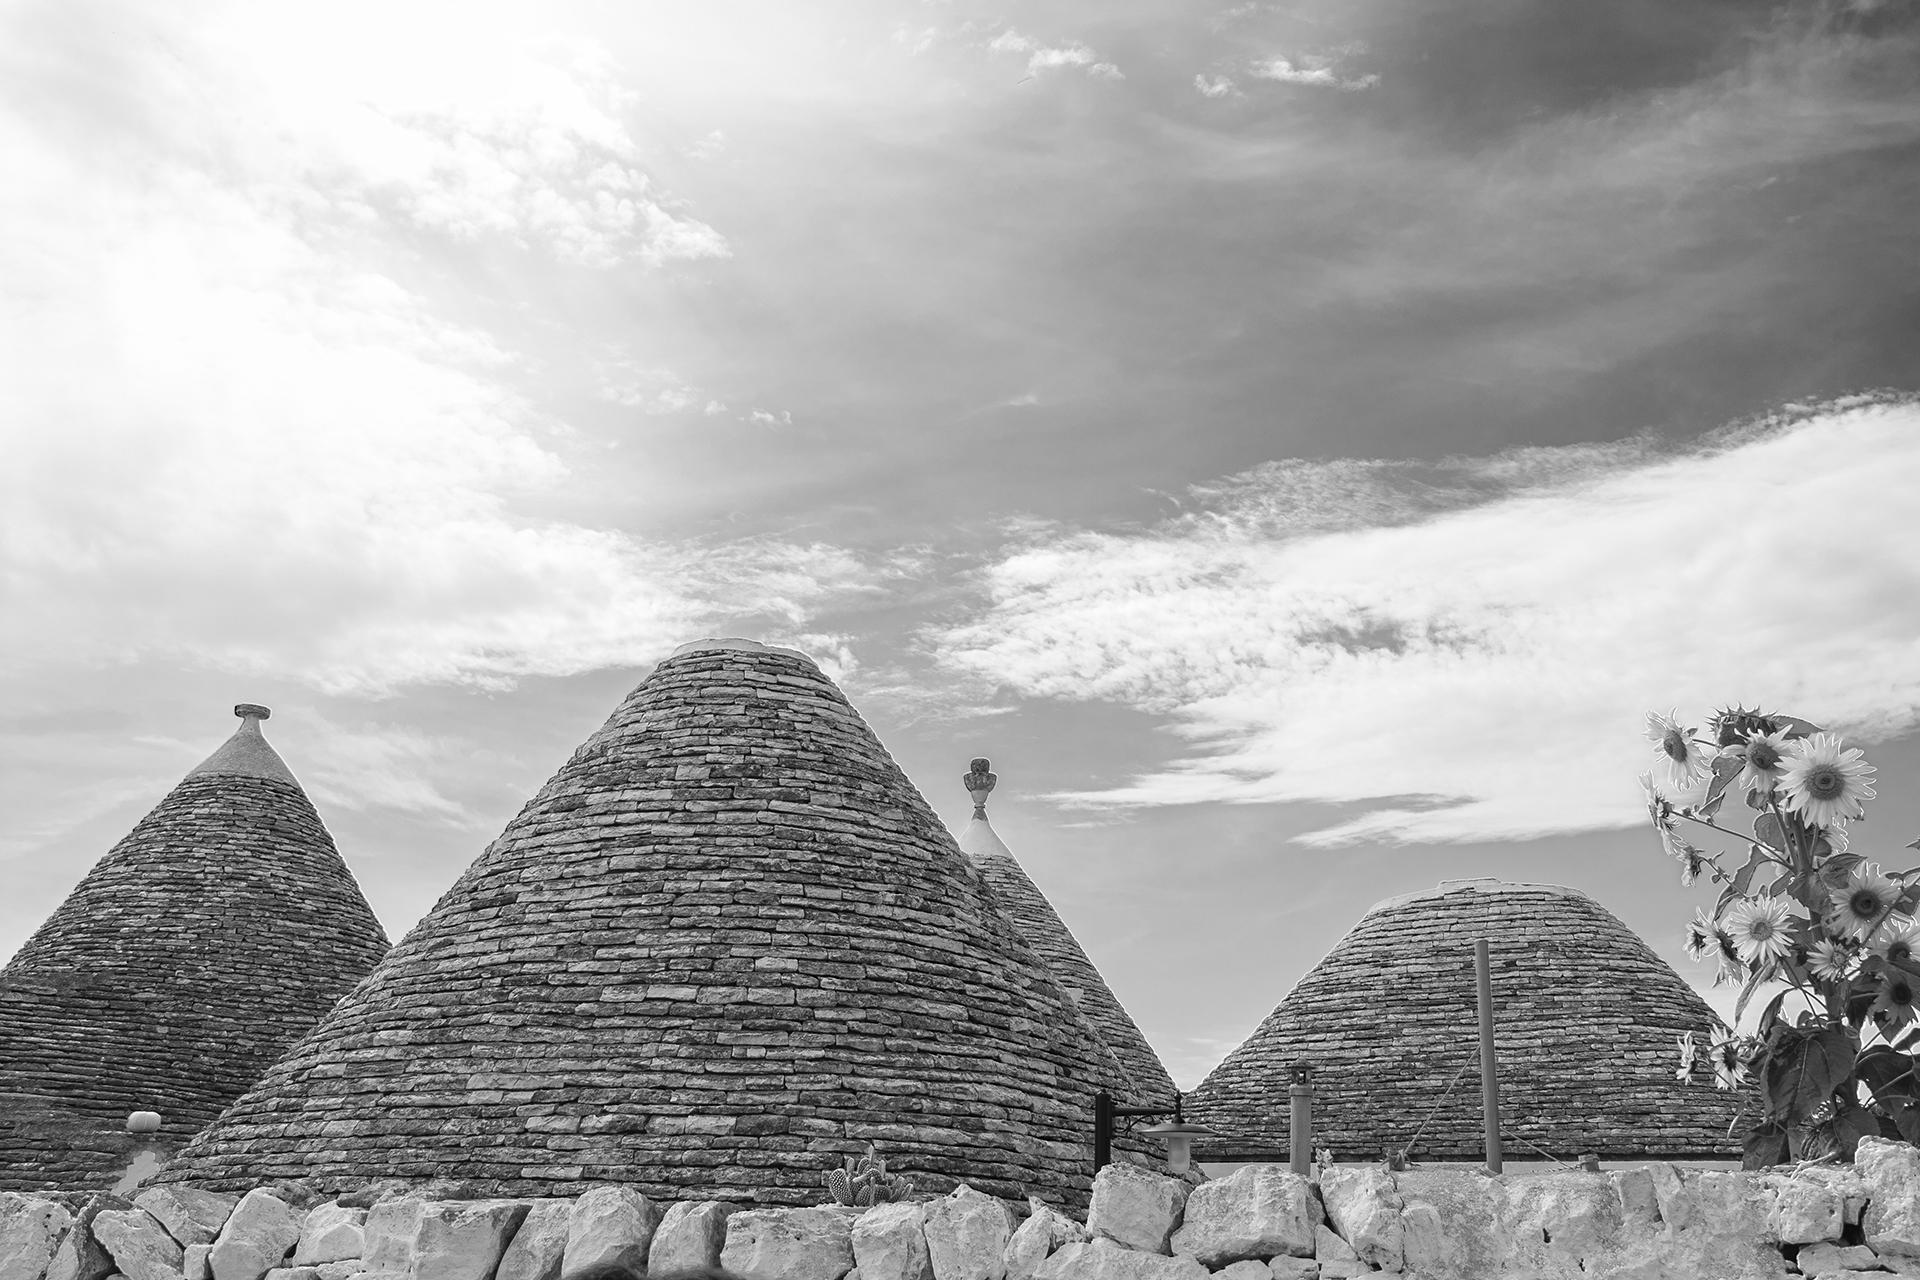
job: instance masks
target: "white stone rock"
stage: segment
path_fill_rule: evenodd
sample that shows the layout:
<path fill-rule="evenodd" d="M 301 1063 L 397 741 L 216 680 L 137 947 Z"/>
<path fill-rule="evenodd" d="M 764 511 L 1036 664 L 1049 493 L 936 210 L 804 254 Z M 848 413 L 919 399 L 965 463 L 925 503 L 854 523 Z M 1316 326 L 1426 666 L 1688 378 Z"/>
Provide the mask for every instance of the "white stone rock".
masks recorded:
<path fill-rule="evenodd" d="M 731 1202 L 708 1200 L 676 1203 L 668 1207 L 653 1235 L 648 1254 L 646 1267 L 649 1274 L 662 1275 L 673 1271 L 718 1267 L 725 1240 L 727 1219 L 740 1208 Z"/>
<path fill-rule="evenodd" d="M 1638 1233 L 1655 1231 L 1660 1224 L 1659 1197 L 1652 1172 L 1645 1167 L 1610 1171 L 1607 1176 L 1621 1205 L 1623 1230 Z"/>
<path fill-rule="evenodd" d="M 1242 1260 L 1265 1260 L 1281 1255 L 1312 1257 L 1320 1210 L 1309 1180 L 1277 1164 L 1246 1165 L 1219 1179 L 1203 1183 L 1190 1192 L 1184 1208 L 1183 1222 L 1169 1243 L 1174 1254 L 1190 1256 L 1211 1269 Z"/>
<path fill-rule="evenodd" d="M 292 1260 L 295 1266 L 309 1265 L 364 1258 L 366 1210 L 344 1207 L 328 1202 L 316 1206 L 306 1214 Z"/>
<path fill-rule="evenodd" d="M 1871 1137 L 1861 1139 L 1856 1150 L 1855 1166 L 1867 1185 L 1869 1198 L 1862 1221 L 1866 1244 L 1882 1257 L 1920 1258 L 1920 1150 L 1906 1144 Z"/>
<path fill-rule="evenodd" d="M 182 1186 L 162 1186 L 144 1190 L 132 1200 L 135 1208 L 142 1209 L 160 1222 L 172 1237 L 183 1246 L 211 1245 L 233 1212 L 240 1198 L 236 1194 L 215 1192 Z"/>
<path fill-rule="evenodd" d="M 1502 1221 L 1507 1211 L 1504 1181 L 1470 1169 L 1402 1171 L 1392 1177 L 1404 1204 L 1402 1215 L 1404 1269 L 1427 1280 L 1473 1280 L 1506 1272 L 1513 1249 Z"/>
<path fill-rule="evenodd" d="M 1845 1225 L 1842 1199 L 1828 1188 L 1812 1181 L 1775 1175 L 1763 1179 L 1773 1193 L 1770 1221 L 1773 1234 L 1783 1244 L 1807 1244 L 1840 1239 Z"/>
<path fill-rule="evenodd" d="M 1131 1249 L 1154 1254 L 1169 1254 L 1171 1236 L 1180 1224 L 1188 1192 L 1185 1183 L 1122 1163 L 1112 1163 L 1098 1171 L 1093 1184 L 1087 1227 L 1092 1238 L 1112 1240 Z"/>
<path fill-rule="evenodd" d="M 570 1214 L 562 1273 L 567 1278 L 596 1265 L 617 1264 L 639 1271 L 644 1270 L 651 1242 L 662 1215 L 661 1210 L 636 1189 L 622 1186 L 598 1186 L 586 1192 L 575 1201 Z"/>
<path fill-rule="evenodd" d="M 1321 1264 L 1314 1260 L 1284 1256 L 1273 1258 L 1268 1267 L 1273 1280 L 1323 1280 L 1324 1273 L 1321 1268 Z"/>
<path fill-rule="evenodd" d="M 1792 1176 L 1796 1179 L 1814 1182 L 1829 1189 L 1842 1199 L 1844 1220 L 1849 1226 L 1861 1222 L 1865 1205 L 1869 1197 L 1869 1191 L 1865 1181 L 1855 1167 L 1848 1165 L 1813 1165 L 1797 1170 Z"/>
<path fill-rule="evenodd" d="M 1034 1198 L 1030 1203 L 1030 1216 L 1012 1233 L 1006 1251 L 1006 1280 L 1032 1280 L 1040 1265 L 1052 1254 L 1070 1243 L 1085 1242 L 1090 1238 L 1086 1228 L 1073 1219 Z"/>
<path fill-rule="evenodd" d="M 1214 1274 L 1225 1280 L 1272 1280 L 1273 1272 L 1266 1262 L 1255 1260 L 1242 1260 L 1227 1265 Z"/>
<path fill-rule="evenodd" d="M 1207 1280 L 1209 1272 L 1192 1257 L 1174 1257 L 1128 1248 L 1107 1237 L 1100 1237 L 1089 1243 L 1069 1244 L 1050 1257 L 1040 1268 L 1035 1280 Z"/>
<path fill-rule="evenodd" d="M 1809 1277 L 1838 1276 L 1873 1270 L 1879 1265 L 1878 1258 L 1871 1249 L 1863 1245 L 1847 1246 L 1824 1242 L 1808 1245 L 1800 1250 L 1795 1261 L 1801 1273 Z"/>
<path fill-rule="evenodd" d="M 24 1194 L 0 1192 L 0 1280 L 41 1280 L 55 1252 L 73 1224 L 73 1215 L 58 1202 Z"/>
<path fill-rule="evenodd" d="M 185 1246 L 183 1264 L 184 1280 L 211 1280 L 211 1271 L 209 1258 L 212 1248 L 211 1244 L 195 1244 Z"/>
<path fill-rule="evenodd" d="M 934 1273 L 925 1231 L 926 1211 L 924 1205 L 913 1202 L 895 1202 L 871 1207 L 851 1224 L 851 1245 L 856 1269 L 862 1280 L 932 1280 Z"/>
<path fill-rule="evenodd" d="M 95 1238 L 112 1258 L 118 1271 L 129 1280 L 182 1280 L 184 1259 L 183 1248 L 158 1221 L 142 1210 L 109 1210 L 98 1213 L 91 1224 Z"/>
<path fill-rule="evenodd" d="M 533 1203 L 503 1254 L 494 1280 L 557 1280 L 561 1272 L 572 1204 L 570 1200 L 548 1199 Z"/>
<path fill-rule="evenodd" d="M 314 1269 L 317 1274 L 317 1280 L 343 1280 L 363 1274 L 367 1269 L 363 1259 L 345 1259 L 317 1265 Z"/>
<path fill-rule="evenodd" d="M 1746 1173 L 1714 1171 L 1674 1173 L 1670 1183 L 1654 1169 L 1665 1225 L 1652 1241 L 1653 1258 L 1636 1260 L 1665 1267 L 1648 1275 L 1740 1277 L 1745 1280 L 1786 1275 L 1786 1266 L 1773 1231 L 1773 1195 L 1762 1179 Z"/>
<path fill-rule="evenodd" d="M 1613 1261 L 1619 1251 L 1623 1212 L 1612 1182 L 1603 1173 L 1563 1172 L 1506 1179 L 1507 1226 L 1516 1267 L 1546 1270 L 1572 1262 L 1590 1272 L 1603 1262 Z"/>
<path fill-rule="evenodd" d="M 129 1202 L 111 1194 L 93 1197 L 79 1212 L 47 1265 L 46 1280 L 103 1280 L 114 1273 L 114 1265 L 110 1256 L 95 1238 L 90 1228 L 94 1216 L 101 1211 L 122 1210 L 131 1207 Z"/>
<path fill-rule="evenodd" d="M 524 1200 L 426 1201 L 411 1243 L 412 1263 L 409 1274 L 412 1280 L 492 1280 L 508 1242 L 530 1209 Z"/>
<path fill-rule="evenodd" d="M 977 1191 L 962 1183 L 949 1194 L 926 1204 L 924 1233 L 935 1280 L 1004 1280 L 1006 1269 L 1005 1254 L 1014 1226 L 1011 1210 L 998 1198 Z"/>
<path fill-rule="evenodd" d="M 266 1273 L 265 1280 L 318 1280 L 318 1268 L 311 1266 L 290 1266 L 288 1267 L 271 1269 Z"/>
<path fill-rule="evenodd" d="M 740 1211 L 728 1217 L 721 1267 L 738 1275 L 761 1280 L 842 1280 L 854 1266 L 851 1238 L 853 1219 L 831 1207 Z"/>
<path fill-rule="evenodd" d="M 1404 1230 L 1400 1213 L 1405 1205 L 1388 1173 L 1376 1166 L 1327 1168 L 1321 1172 L 1319 1183 L 1327 1214 L 1337 1233 L 1351 1245 L 1362 1262 L 1382 1269 L 1399 1271 L 1403 1264 Z"/>
<path fill-rule="evenodd" d="M 364 1259 L 370 1272 L 390 1272 L 404 1273 L 410 1269 L 413 1261 L 413 1242 L 428 1203 L 423 1198 L 402 1197 L 373 1204 L 363 1224 L 365 1247 Z"/>
<path fill-rule="evenodd" d="M 264 1189 L 254 1189 L 241 1198 L 214 1243 L 209 1259 L 213 1280 L 261 1280 L 268 1270 L 279 1268 L 300 1237 L 301 1215 L 280 1199 Z"/>

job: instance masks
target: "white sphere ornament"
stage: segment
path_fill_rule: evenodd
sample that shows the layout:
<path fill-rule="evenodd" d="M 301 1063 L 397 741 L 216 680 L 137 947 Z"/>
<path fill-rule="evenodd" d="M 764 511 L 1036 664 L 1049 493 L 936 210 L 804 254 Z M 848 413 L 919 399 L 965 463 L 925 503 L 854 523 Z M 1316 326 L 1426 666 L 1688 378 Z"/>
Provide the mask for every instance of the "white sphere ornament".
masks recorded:
<path fill-rule="evenodd" d="M 127 1132 L 135 1134 L 143 1134 L 155 1132 L 161 1127 L 162 1119 L 159 1113 L 151 1111 L 135 1111 L 130 1114 L 126 1123 Z"/>

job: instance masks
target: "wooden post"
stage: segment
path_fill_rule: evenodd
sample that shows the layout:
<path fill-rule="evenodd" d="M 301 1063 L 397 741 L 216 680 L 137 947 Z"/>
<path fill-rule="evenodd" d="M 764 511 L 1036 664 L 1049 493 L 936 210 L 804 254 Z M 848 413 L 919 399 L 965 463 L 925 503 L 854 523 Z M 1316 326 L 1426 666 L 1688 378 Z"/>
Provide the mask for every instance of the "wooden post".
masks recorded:
<path fill-rule="evenodd" d="M 1500 1174 L 1503 1166 L 1501 1136 L 1499 1089 L 1494 1041 L 1494 1028 L 1491 987 L 1489 945 L 1485 938 L 1475 941 L 1475 958 L 1485 1137 L 1486 1167 L 1489 1173 Z"/>
<path fill-rule="evenodd" d="M 1291 1068 L 1290 1099 L 1290 1167 L 1292 1173 L 1305 1177 L 1311 1175 L 1312 1153 L 1312 1090 L 1310 1080 L 1310 1068 L 1303 1064 L 1296 1064 Z"/>

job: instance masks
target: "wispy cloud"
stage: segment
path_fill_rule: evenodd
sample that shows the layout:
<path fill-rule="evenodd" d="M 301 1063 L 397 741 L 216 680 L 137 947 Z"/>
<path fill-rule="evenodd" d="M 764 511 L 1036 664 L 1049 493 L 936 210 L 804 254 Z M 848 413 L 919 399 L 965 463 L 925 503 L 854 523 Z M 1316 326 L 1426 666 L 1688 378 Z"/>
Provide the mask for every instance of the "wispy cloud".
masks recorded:
<path fill-rule="evenodd" d="M 1920 483 L 1920 403 L 1843 403 L 1723 433 L 1682 451 L 1642 442 L 1530 450 L 1432 465 L 1359 461 L 1275 464 L 1194 493 L 1200 509 L 1140 532 L 1046 531 L 985 571 L 986 611 L 930 639 L 942 661 L 1029 698 L 1114 701 L 1169 717 L 1186 746 L 1171 764 L 1120 787 L 1066 798 L 1082 804 L 1308 801 L 1365 805 L 1367 812 L 1309 836 L 1314 843 L 1512 839 L 1627 825 L 1639 819 L 1633 779 L 1644 768 L 1643 709 L 1742 698 L 1782 704 L 1874 739 L 1920 724 L 1920 676 L 1911 660 L 1911 637 L 1920 631 L 1920 548 L 1911 537 L 1912 494 Z"/>
<path fill-rule="evenodd" d="M 1051 46 L 1008 27 L 987 45 L 992 52 L 1027 54 L 1027 71 L 1034 76 L 1054 69 L 1078 69 L 1095 78 L 1122 79 L 1124 75 L 1116 64 L 1102 59 L 1091 49 L 1078 41 Z"/>
<path fill-rule="evenodd" d="M 1328 54 L 1275 55 L 1258 61 L 1247 68 L 1247 74 L 1256 79 L 1314 88 L 1327 88 L 1344 91 L 1357 91 L 1371 88 L 1379 83 L 1379 75 L 1372 73 L 1355 76 L 1342 75 L 1338 64 L 1347 56 L 1345 51 Z"/>
<path fill-rule="evenodd" d="M 342 724 L 310 708 L 294 708 L 302 737 L 299 774 L 304 789 L 317 804 L 350 811 L 395 810 L 460 827 L 475 826 L 477 817 L 468 808 L 446 795 L 441 784 L 449 777 L 472 771 L 473 745 L 431 735 L 406 726 L 373 722 Z"/>
<path fill-rule="evenodd" d="M 601 397 L 610 402 L 651 415 L 666 415 L 695 412 L 711 416 L 724 412 L 726 405 L 684 381 L 670 370 L 644 367 L 638 362 L 625 357 L 596 365 Z"/>
<path fill-rule="evenodd" d="M 1238 93 L 1236 84 L 1232 77 L 1224 75 L 1195 74 L 1194 81 L 1196 91 L 1205 97 L 1214 99 L 1232 96 Z"/>

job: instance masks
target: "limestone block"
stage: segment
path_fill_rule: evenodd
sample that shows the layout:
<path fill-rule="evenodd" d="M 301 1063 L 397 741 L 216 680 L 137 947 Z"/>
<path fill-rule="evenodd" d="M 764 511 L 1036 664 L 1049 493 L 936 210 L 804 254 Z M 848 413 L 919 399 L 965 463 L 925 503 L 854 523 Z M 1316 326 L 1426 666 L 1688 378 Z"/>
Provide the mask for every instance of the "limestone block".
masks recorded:
<path fill-rule="evenodd" d="M 1089 1234 L 1083 1225 L 1038 1200 L 1030 1200 L 1031 1216 L 1014 1231 L 1006 1251 L 1006 1280 L 1032 1280 L 1040 1265 L 1051 1255 L 1068 1244 L 1088 1241 Z"/>
<path fill-rule="evenodd" d="M 1654 1239 L 1653 1249 L 1668 1269 L 1651 1274 L 1680 1276 L 1701 1275 L 1750 1278 L 1781 1276 L 1787 1273 L 1773 1225 L 1773 1193 L 1762 1180 L 1746 1173 L 1710 1171 L 1690 1172 L 1676 1178 L 1661 1199 L 1667 1223 Z M 1662 1188 L 1663 1180 L 1656 1175 L 1656 1189 Z"/>
<path fill-rule="evenodd" d="M 318 1280 L 345 1280 L 365 1273 L 367 1269 L 363 1259 L 344 1259 L 332 1262 L 319 1264 L 313 1268 Z"/>
<path fill-rule="evenodd" d="M 1772 1235 L 1783 1244 L 1807 1244 L 1840 1239 L 1844 1229 L 1843 1200 L 1831 1190 L 1815 1182 L 1796 1178 L 1773 1176 L 1762 1180 L 1774 1194 L 1770 1213 Z"/>
<path fill-rule="evenodd" d="M 669 1206 L 654 1233 L 648 1252 L 647 1270 L 651 1274 L 663 1274 L 678 1270 L 718 1267 L 725 1240 L 726 1221 L 740 1206 L 727 1201 L 707 1200 L 682 1202 Z"/>
<path fill-rule="evenodd" d="M 1297 1258 L 1284 1255 L 1273 1259 L 1269 1265 L 1269 1270 L 1273 1280 L 1321 1280 L 1324 1274 L 1319 1263 L 1312 1259 Z"/>
<path fill-rule="evenodd" d="M 1841 1276 L 1864 1271 L 1874 1271 L 1879 1265 L 1879 1260 L 1871 1249 L 1864 1245 L 1848 1246 L 1823 1242 L 1806 1246 L 1799 1251 L 1795 1261 L 1801 1273 L 1809 1277 Z"/>
<path fill-rule="evenodd" d="M 183 1269 L 184 1280 L 211 1280 L 210 1254 L 212 1248 L 211 1244 L 195 1244 L 185 1246 L 184 1252 Z"/>
<path fill-rule="evenodd" d="M 1906 1144 L 1872 1137 L 1861 1139 L 1856 1151 L 1855 1166 L 1867 1185 L 1869 1199 L 1862 1221 L 1866 1244 L 1882 1257 L 1920 1258 L 1920 1150 Z"/>
<path fill-rule="evenodd" d="M 1378 1268 L 1397 1271 L 1402 1268 L 1404 1235 L 1401 1214 L 1404 1204 L 1391 1177 L 1377 1166 L 1327 1168 L 1321 1172 L 1319 1183 L 1328 1218 L 1338 1234 L 1352 1246 L 1361 1261 Z"/>
<path fill-rule="evenodd" d="M 427 1205 L 423 1199 L 404 1197 L 380 1202 L 371 1207 L 363 1224 L 365 1247 L 364 1259 L 370 1271 L 406 1272 L 412 1265 L 414 1239 Z"/>
<path fill-rule="evenodd" d="M 1607 1176 L 1621 1205 L 1623 1231 L 1637 1235 L 1654 1232 L 1660 1225 L 1660 1203 L 1653 1173 L 1647 1167 L 1610 1171 Z"/>
<path fill-rule="evenodd" d="M 1188 1193 L 1185 1183 L 1122 1163 L 1112 1163 L 1098 1171 L 1093 1184 L 1087 1227 L 1091 1237 L 1110 1239 L 1129 1248 L 1149 1253 L 1168 1254 L 1172 1234 L 1179 1227 Z"/>
<path fill-rule="evenodd" d="M 1211 1269 L 1242 1260 L 1266 1260 L 1279 1255 L 1312 1256 L 1320 1211 L 1309 1180 L 1279 1165 L 1247 1165 L 1222 1178 L 1202 1184 L 1189 1192 L 1182 1223 L 1169 1242 L 1173 1253 L 1192 1257 Z"/>
<path fill-rule="evenodd" d="M 1010 1208 L 996 1197 L 976 1191 L 963 1183 L 946 1196 L 925 1204 L 925 1238 L 935 1280 L 1005 1280 L 1005 1251 L 1014 1226 Z"/>
<path fill-rule="evenodd" d="M 642 1193 L 629 1187 L 603 1186 L 589 1190 L 572 1203 L 562 1267 L 563 1278 L 573 1276 L 590 1267 L 611 1264 L 622 1265 L 637 1271 L 644 1270 L 653 1236 L 663 1213 Z"/>
<path fill-rule="evenodd" d="M 411 1244 L 412 1257 L 411 1280 L 492 1280 L 509 1241 L 530 1209 L 527 1202 L 504 1200 L 426 1202 Z"/>
<path fill-rule="evenodd" d="M 183 1246 L 212 1245 L 241 1198 L 235 1194 L 215 1192 L 180 1186 L 163 1186 L 144 1190 L 133 1199 L 133 1205 L 155 1218 L 177 1242 Z"/>
<path fill-rule="evenodd" d="M 1257 1260 L 1242 1260 L 1230 1264 L 1214 1273 L 1223 1280 L 1272 1280 L 1273 1273 L 1268 1264 Z"/>
<path fill-rule="evenodd" d="M 1324 1223 L 1316 1227 L 1316 1244 L 1315 1253 L 1318 1276 L 1323 1280 L 1345 1280 L 1372 1269 L 1365 1263 L 1361 1262 L 1351 1245 Z M 1279 1274 L 1277 1265 L 1281 1259 L 1275 1258 L 1275 1275 Z"/>
<path fill-rule="evenodd" d="M 726 1240 L 722 1252 L 721 1267 L 742 1276 L 764 1280 L 842 1280 L 854 1266 L 851 1238 L 852 1218 L 830 1207 L 740 1211 L 727 1218 Z"/>
<path fill-rule="evenodd" d="M 1405 1271 L 1428 1280 L 1457 1277 L 1467 1280 L 1503 1273 L 1513 1252 L 1504 1221 L 1507 1212 L 1504 1182 L 1472 1169 L 1406 1171 L 1394 1175 L 1394 1184 L 1403 1201 L 1402 1224 Z"/>
<path fill-rule="evenodd" d="M 365 1230 L 366 1210 L 345 1207 L 332 1203 L 322 1203 L 309 1211 L 303 1221 L 301 1235 L 296 1245 L 292 1261 L 295 1266 L 309 1265 L 362 1258 L 365 1251 Z"/>
<path fill-rule="evenodd" d="M 1869 1193 L 1865 1180 L 1854 1166 L 1824 1165 L 1812 1165 L 1798 1170 L 1792 1175 L 1795 1179 L 1813 1182 L 1830 1190 L 1842 1200 L 1844 1221 L 1851 1226 L 1861 1221 Z"/>
<path fill-rule="evenodd" d="M 504 1252 L 496 1276 L 496 1280 L 558 1280 L 561 1271 L 572 1205 L 570 1200 L 549 1199 L 534 1203 Z"/>
<path fill-rule="evenodd" d="M 213 1280 L 261 1280 L 268 1270 L 278 1268 L 301 1236 L 301 1215 L 280 1198 L 261 1188 L 247 1193 L 236 1206 L 213 1245 L 209 1260 Z"/>
<path fill-rule="evenodd" d="M 1512 1238 L 1515 1262 L 1545 1270 L 1554 1264 L 1549 1260 L 1585 1261 L 1589 1269 L 1618 1250 L 1623 1213 L 1612 1182 L 1604 1174 L 1577 1172 L 1556 1173 L 1507 1179 L 1507 1226 Z"/>
<path fill-rule="evenodd" d="M 141 1209 L 103 1211 L 94 1218 L 92 1228 L 95 1238 L 112 1258 L 118 1272 L 129 1280 L 182 1280 L 184 1260 L 183 1248 L 159 1222 Z"/>
<path fill-rule="evenodd" d="M 311 1266 L 291 1266 L 269 1270 L 263 1280 L 318 1280 L 318 1268 Z"/>
<path fill-rule="evenodd" d="M 922 1204 L 911 1202 L 897 1202 L 873 1206 L 855 1220 L 851 1228 L 851 1245 L 856 1268 L 861 1280 L 933 1280 L 934 1272 L 925 1231 L 926 1211 Z"/>
<path fill-rule="evenodd" d="M 66 1208 L 55 1201 L 18 1193 L 0 1193 L 0 1280 L 41 1280 L 55 1252 L 73 1224 L 73 1216 Z"/>
<path fill-rule="evenodd" d="M 1069 1244 L 1050 1257 L 1040 1268 L 1035 1280 L 1207 1280 L 1208 1271 L 1192 1257 L 1175 1257 L 1123 1247 L 1106 1236 L 1089 1243 Z"/>
<path fill-rule="evenodd" d="M 115 1269 L 110 1256 L 93 1235 L 91 1225 L 95 1216 L 102 1211 L 123 1210 L 131 1207 L 130 1202 L 113 1195 L 94 1196 L 81 1209 L 47 1265 L 46 1280 L 105 1280 Z"/>

